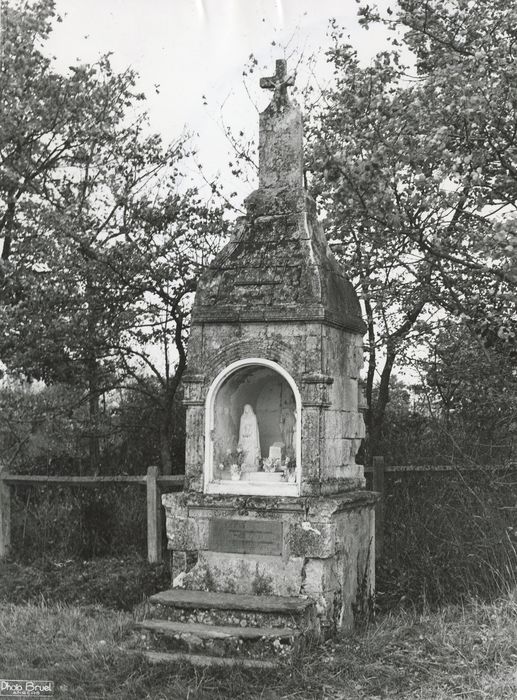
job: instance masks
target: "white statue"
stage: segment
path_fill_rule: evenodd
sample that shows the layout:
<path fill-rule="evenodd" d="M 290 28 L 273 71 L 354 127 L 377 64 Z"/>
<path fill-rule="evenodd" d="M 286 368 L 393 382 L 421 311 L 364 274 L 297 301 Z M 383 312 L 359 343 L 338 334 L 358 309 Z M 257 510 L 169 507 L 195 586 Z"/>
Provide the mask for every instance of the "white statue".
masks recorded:
<path fill-rule="evenodd" d="M 244 407 L 240 422 L 238 446 L 244 451 L 244 458 L 242 466 L 242 471 L 257 471 L 261 454 L 260 449 L 259 430 L 256 416 L 251 405 L 247 404 Z"/>

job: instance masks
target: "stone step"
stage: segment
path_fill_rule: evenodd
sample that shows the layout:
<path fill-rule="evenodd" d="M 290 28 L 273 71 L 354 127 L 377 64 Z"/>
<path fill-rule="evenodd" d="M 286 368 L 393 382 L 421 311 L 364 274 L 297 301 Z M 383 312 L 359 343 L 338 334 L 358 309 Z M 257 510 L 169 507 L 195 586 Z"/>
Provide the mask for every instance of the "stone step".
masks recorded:
<path fill-rule="evenodd" d="M 236 637 L 240 637 L 248 639 L 273 638 L 294 638 L 299 636 L 299 631 L 288 628 L 263 628 L 236 626 L 227 625 L 223 626 L 208 625 L 195 623 L 188 623 L 174 622 L 162 620 L 150 619 L 135 623 L 136 628 L 144 629 L 167 635 L 185 635 L 190 634 L 203 639 L 224 639 Z"/>
<path fill-rule="evenodd" d="M 301 635 L 300 630 L 289 628 L 252 627 L 190 623 L 162 620 L 149 619 L 135 623 L 135 629 L 141 631 L 140 644 L 147 650 L 166 652 L 201 653 L 209 656 L 224 657 L 236 657 L 262 659 L 279 659 L 294 655 L 299 651 Z"/>
<path fill-rule="evenodd" d="M 157 593 L 149 598 L 146 617 L 179 622 L 208 623 L 215 625 L 244 625 L 248 627 L 289 627 L 317 633 L 315 605 L 311 599 L 299 597 L 266 596 L 211 592 L 194 590 L 187 590 L 178 588 Z"/>
<path fill-rule="evenodd" d="M 143 654 L 150 664 L 175 663 L 188 663 L 195 666 L 206 667 L 212 666 L 227 667 L 238 666 L 253 669 L 272 669 L 278 667 L 278 662 L 264 659 L 232 658 L 225 658 L 210 656 L 199 654 L 188 654 L 177 652 L 173 653 L 149 651 L 145 651 Z"/>
<path fill-rule="evenodd" d="M 177 588 L 167 590 L 153 595 L 148 599 L 151 603 L 174 607 L 234 610 L 250 610 L 262 612 L 300 613 L 314 604 L 310 598 L 294 597 L 252 595 L 181 589 Z"/>

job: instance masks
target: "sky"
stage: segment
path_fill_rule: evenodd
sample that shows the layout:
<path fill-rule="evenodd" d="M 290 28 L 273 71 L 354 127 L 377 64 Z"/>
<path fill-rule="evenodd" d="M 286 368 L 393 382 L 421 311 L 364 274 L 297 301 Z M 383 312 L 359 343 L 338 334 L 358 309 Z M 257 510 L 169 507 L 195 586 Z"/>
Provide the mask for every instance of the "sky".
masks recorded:
<path fill-rule="evenodd" d="M 224 182 L 228 177 L 229 146 L 222 123 L 256 138 L 258 132 L 258 111 L 265 107 L 271 94 L 258 90 L 258 77 L 274 73 L 274 59 L 287 58 L 294 67 L 300 54 L 317 56 L 316 71 L 318 80 L 324 83 L 326 79 L 324 48 L 328 43 L 327 34 L 329 19 L 334 16 L 347 30 L 361 57 L 367 59 L 383 44 L 380 32 L 361 30 L 356 20 L 357 6 L 355 0 L 56 0 L 57 11 L 64 21 L 55 25 L 47 48 L 56 58 L 57 66 L 63 70 L 76 63 L 93 61 L 102 54 L 112 51 L 112 63 L 118 71 L 132 66 L 140 76 L 138 86 L 146 95 L 151 129 L 161 134 L 165 142 L 175 141 L 185 129 L 191 134 L 207 179 L 220 175 Z M 247 79 L 248 91 L 244 86 L 243 72 L 251 54 L 258 58 L 258 70 Z M 298 84 L 307 78 L 300 74 Z"/>

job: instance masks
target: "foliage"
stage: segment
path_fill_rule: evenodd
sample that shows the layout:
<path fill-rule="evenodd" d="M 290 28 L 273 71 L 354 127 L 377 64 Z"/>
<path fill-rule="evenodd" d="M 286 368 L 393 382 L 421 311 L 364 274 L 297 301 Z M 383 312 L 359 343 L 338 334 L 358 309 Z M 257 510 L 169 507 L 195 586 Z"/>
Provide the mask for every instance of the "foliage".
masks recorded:
<path fill-rule="evenodd" d="M 26 566 L 14 561 L 3 564 L 0 570 L 0 599 L 19 604 L 44 600 L 62 604 L 74 604 L 84 606 L 102 605 L 107 608 L 130 611 L 141 602 L 143 598 L 166 588 L 170 582 L 170 574 L 166 565 L 150 565 L 138 556 L 125 556 L 97 558 L 89 561 L 71 560 L 50 560 L 36 559 Z"/>
<path fill-rule="evenodd" d="M 56 558 L 63 560 L 72 558 L 89 559 L 96 556 L 105 556 L 113 554 L 125 555 L 132 552 L 146 553 L 146 519 L 145 494 L 142 486 L 132 484 L 84 488 L 56 486 L 18 486 L 13 492 L 11 522 L 13 551 L 20 561 L 29 562 L 43 557 Z"/>
<path fill-rule="evenodd" d="M 89 446 L 90 424 L 87 405 L 82 391 L 60 383 L 49 384 L 4 379 L 0 387 L 0 447 L 3 465 L 13 473 L 50 475 L 65 474 L 85 474 L 89 467 Z M 149 394 L 137 390 L 113 391 L 102 398 L 97 429 L 101 471 L 105 474 L 144 474 L 149 464 L 160 464 L 161 417 L 160 408 L 152 392 L 159 396 L 160 390 L 148 378 Z M 170 449 L 175 472 L 182 473 L 184 466 L 184 408 L 181 404 L 181 395 L 177 395 L 173 401 Z"/>
<path fill-rule="evenodd" d="M 465 454 L 480 461 L 482 449 L 476 457 L 474 450 L 476 445 L 497 446 L 506 446 L 510 457 L 517 429 L 517 371 L 508 347 L 484 348 L 478 338 L 473 338 L 462 325 L 448 322 L 442 325 L 431 347 L 428 362 L 422 362 L 426 383 L 424 393 L 431 416 L 457 446 L 457 452 L 463 448 Z"/>
<path fill-rule="evenodd" d="M 89 404 L 91 471 L 99 471 L 99 401 L 106 390 L 127 384 L 153 398 L 160 413 L 161 464 L 166 472 L 173 468 L 169 447 L 175 396 L 186 361 L 185 348 L 190 299 L 200 270 L 226 230 L 220 209 L 202 200 L 196 189 L 185 187 L 178 165 L 188 154 L 184 138 L 165 148 L 157 135 L 148 134 L 145 114 L 138 108 L 143 96 L 135 91 L 136 75 L 131 71 L 115 74 L 106 55 L 95 64 L 72 66 L 66 76 L 55 72 L 42 47 L 56 18 L 52 1 L 42 0 L 29 4 L 6 4 L 4 12 L 4 55 L 1 74 L 2 110 L 7 126 L 0 139 L 0 233 L 3 237 L 1 276 L 0 351 L 9 369 L 49 382 L 60 381 L 83 390 Z M 156 360 L 158 345 L 163 359 Z"/>
<path fill-rule="evenodd" d="M 514 51 L 515 8 L 507 2 L 458 2 L 400 0 L 384 19 L 371 7 L 360 8 L 363 25 L 381 21 L 392 31 L 390 49 L 379 53 L 369 66 L 362 67 L 352 46 L 345 42 L 344 31 L 334 24 L 332 30 L 333 45 L 328 54 L 334 73 L 334 84 L 323 92 L 320 109 L 312 124 L 310 166 L 313 172 L 313 190 L 327 216 L 327 230 L 340 248 L 346 269 L 357 284 L 366 309 L 369 353 L 367 391 L 370 407 L 367 417 L 371 449 L 375 450 L 389 397 L 389 376 L 408 348 L 418 343 L 422 333 L 432 333 L 432 317 L 439 310 L 459 315 L 471 329 L 484 337 L 486 344 L 515 346 L 516 267 L 515 150 L 517 88 Z M 373 402 L 373 385 L 379 376 L 378 401 Z"/>
<path fill-rule="evenodd" d="M 79 391 L 75 391 L 58 383 L 48 387 L 5 379 L 0 386 L 0 445 L 3 465 L 13 472 L 44 473 L 50 474 L 75 470 L 80 471 L 83 436 L 88 422 L 86 413 Z"/>
<path fill-rule="evenodd" d="M 153 393 L 153 379 L 148 379 L 149 391 L 145 393 L 136 389 L 125 390 L 112 413 L 112 428 L 119 437 L 118 447 L 110 452 L 109 461 L 115 473 L 142 474 L 149 465 L 161 463 L 160 446 L 161 415 L 160 407 L 153 396 L 161 394 L 156 386 Z M 182 394 L 180 390 L 174 398 L 170 414 L 171 423 L 169 432 L 170 438 L 169 449 L 171 457 L 173 473 L 180 474 L 184 472 L 185 452 L 185 408 L 182 403 Z"/>
<path fill-rule="evenodd" d="M 444 438 L 443 428 L 439 430 L 437 421 L 432 419 L 422 398 L 419 391 L 421 387 L 417 385 L 408 386 L 395 375 L 391 375 L 389 386 L 389 392 L 390 400 L 386 408 L 385 416 L 377 445 L 378 454 L 384 457 L 386 464 L 391 465 L 441 464 L 450 462 L 450 445 Z M 377 400 L 377 387 L 373 389 L 373 402 Z"/>
<path fill-rule="evenodd" d="M 517 582 L 517 532 L 513 513 L 515 502 L 515 469 L 494 471 L 488 469 L 473 471 L 457 470 L 446 472 L 387 473 L 383 554 L 377 577 L 377 596 L 379 605 L 386 610 L 400 603 L 419 608 L 428 605 L 434 607 L 467 599 L 472 596 L 490 600 L 515 589 Z"/>
<path fill-rule="evenodd" d="M 517 421 L 517 378 L 516 369 L 508 347 L 486 348 L 479 337 L 475 337 L 458 321 L 444 320 L 440 324 L 436 333 L 421 348 L 420 356 L 414 366 L 421 378 L 419 383 L 406 385 L 394 375 L 390 380 L 390 399 L 379 439 L 378 450 L 385 457 L 388 464 L 397 465 L 418 464 L 503 465 L 515 460 Z"/>

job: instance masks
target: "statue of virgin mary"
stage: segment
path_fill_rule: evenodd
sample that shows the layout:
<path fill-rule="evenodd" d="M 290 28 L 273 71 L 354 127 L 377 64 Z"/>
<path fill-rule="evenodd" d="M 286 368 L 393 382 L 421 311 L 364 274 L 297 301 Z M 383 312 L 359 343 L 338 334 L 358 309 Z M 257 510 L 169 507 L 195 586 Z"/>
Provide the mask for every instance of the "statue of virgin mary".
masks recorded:
<path fill-rule="evenodd" d="M 259 460 L 261 455 L 258 424 L 256 416 L 251 405 L 245 404 L 240 420 L 238 447 L 242 449 L 244 453 L 244 459 L 242 467 L 242 471 L 257 471 L 259 467 Z"/>

